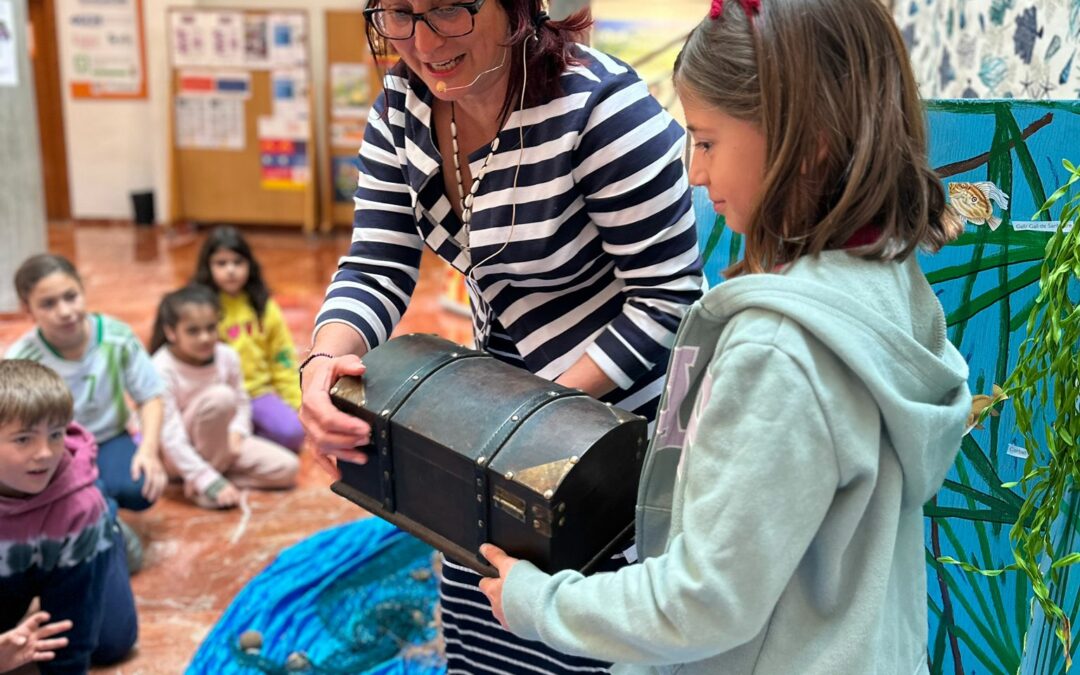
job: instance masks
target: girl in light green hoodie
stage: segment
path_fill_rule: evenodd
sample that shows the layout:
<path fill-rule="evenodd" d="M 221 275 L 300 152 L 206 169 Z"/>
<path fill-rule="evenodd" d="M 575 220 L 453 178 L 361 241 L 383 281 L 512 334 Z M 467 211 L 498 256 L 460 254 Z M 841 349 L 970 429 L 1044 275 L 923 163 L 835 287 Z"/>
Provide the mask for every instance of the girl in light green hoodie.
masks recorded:
<path fill-rule="evenodd" d="M 586 578 L 571 570 L 549 576 L 489 545 L 481 549 L 501 574 L 482 583 L 497 618 L 513 632 L 565 652 L 616 662 L 613 672 L 712 675 L 752 673 L 853 675 L 926 673 L 927 624 L 922 505 L 938 490 L 959 448 L 970 406 L 966 363 L 946 338 L 944 312 L 911 254 L 918 248 L 936 250 L 948 240 L 943 186 L 927 164 L 923 112 L 902 39 L 881 0 L 714 0 L 709 16 L 693 31 L 675 65 L 675 81 L 694 141 L 690 179 L 705 189 L 729 228 L 745 237 L 745 257 L 685 317 L 676 338 L 665 396 L 639 487 L 636 532 L 641 564 Z"/>

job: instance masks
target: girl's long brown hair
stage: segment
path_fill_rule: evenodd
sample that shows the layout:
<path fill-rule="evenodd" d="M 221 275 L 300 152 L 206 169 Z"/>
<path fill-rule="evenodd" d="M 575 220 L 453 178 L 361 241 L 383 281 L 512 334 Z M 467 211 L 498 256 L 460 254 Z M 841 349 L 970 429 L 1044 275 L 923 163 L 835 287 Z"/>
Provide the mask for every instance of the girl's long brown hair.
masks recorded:
<path fill-rule="evenodd" d="M 924 113 L 903 40 L 881 0 L 763 0 L 759 13 L 749 18 L 739 2 L 728 1 L 719 19 L 706 19 L 693 30 L 676 62 L 674 80 L 680 92 L 739 119 L 760 124 L 766 139 L 766 169 L 760 198 L 746 231 L 744 259 L 725 272 L 726 276 L 765 271 L 803 256 L 842 246 L 857 231 L 870 224 L 882 233 L 874 243 L 851 250 L 866 259 L 903 260 L 919 247 L 936 252 L 950 237 L 939 221 L 946 202 L 942 184 L 928 164 Z"/>

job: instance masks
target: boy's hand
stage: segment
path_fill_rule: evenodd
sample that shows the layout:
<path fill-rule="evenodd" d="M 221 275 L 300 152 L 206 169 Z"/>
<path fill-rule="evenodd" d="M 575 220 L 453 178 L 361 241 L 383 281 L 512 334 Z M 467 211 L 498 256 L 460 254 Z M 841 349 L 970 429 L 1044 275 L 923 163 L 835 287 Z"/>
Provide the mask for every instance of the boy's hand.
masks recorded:
<path fill-rule="evenodd" d="M 29 615 L 15 628 L 0 634 L 0 672 L 6 672 L 31 663 L 49 661 L 55 658 L 55 651 L 67 646 L 69 640 L 65 637 L 53 637 L 71 629 L 73 624 L 68 620 L 48 624 L 49 616 L 48 612 L 38 611 Z"/>
<path fill-rule="evenodd" d="M 512 568 L 519 560 L 509 556 L 501 549 L 491 544 L 484 544 L 480 549 L 480 553 L 498 570 L 499 578 L 485 578 L 480 581 L 479 588 L 487 597 L 492 606 L 492 612 L 495 617 L 505 629 L 509 630 L 502 606 L 502 597 L 503 585 Z"/>
<path fill-rule="evenodd" d="M 168 478 L 156 449 L 151 449 L 141 445 L 133 457 L 131 465 L 131 478 L 136 481 L 141 477 L 146 476 L 142 489 L 142 495 L 148 502 L 156 502 L 163 492 L 166 486 Z"/>

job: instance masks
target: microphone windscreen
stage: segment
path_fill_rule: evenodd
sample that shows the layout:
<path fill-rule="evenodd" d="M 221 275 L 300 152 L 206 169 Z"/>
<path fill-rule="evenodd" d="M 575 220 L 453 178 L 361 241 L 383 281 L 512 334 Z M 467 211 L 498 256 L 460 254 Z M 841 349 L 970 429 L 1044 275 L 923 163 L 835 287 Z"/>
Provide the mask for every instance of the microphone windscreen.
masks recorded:
<path fill-rule="evenodd" d="M 436 83 L 435 88 L 437 92 L 443 93 L 447 90 L 447 86 L 445 81 L 440 81 Z"/>

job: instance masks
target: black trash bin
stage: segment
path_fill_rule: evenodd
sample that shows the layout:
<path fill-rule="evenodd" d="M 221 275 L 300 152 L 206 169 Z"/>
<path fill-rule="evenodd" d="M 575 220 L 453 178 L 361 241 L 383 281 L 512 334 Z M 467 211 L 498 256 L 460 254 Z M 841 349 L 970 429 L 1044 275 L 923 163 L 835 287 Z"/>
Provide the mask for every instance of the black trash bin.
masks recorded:
<path fill-rule="evenodd" d="M 132 192 L 131 195 L 134 213 L 134 221 L 136 225 L 152 226 L 155 222 L 154 196 L 152 191 L 145 191 L 141 192 Z"/>

